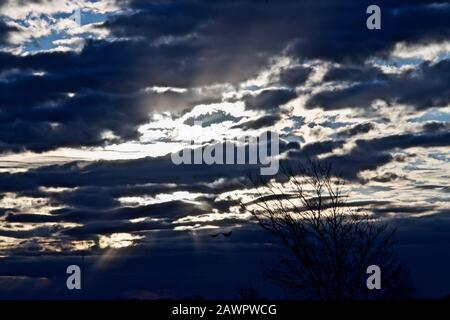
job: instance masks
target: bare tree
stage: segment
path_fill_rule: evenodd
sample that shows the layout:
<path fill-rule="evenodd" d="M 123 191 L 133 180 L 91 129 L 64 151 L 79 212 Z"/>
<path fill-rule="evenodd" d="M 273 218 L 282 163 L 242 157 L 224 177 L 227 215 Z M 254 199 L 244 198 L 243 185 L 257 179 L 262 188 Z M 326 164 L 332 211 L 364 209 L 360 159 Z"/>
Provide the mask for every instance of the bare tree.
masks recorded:
<path fill-rule="evenodd" d="M 263 298 L 261 297 L 259 288 L 250 283 L 246 284 L 247 285 L 242 284 L 238 286 L 237 291 L 238 295 L 238 299 L 245 300 L 262 300 Z"/>
<path fill-rule="evenodd" d="M 332 176 L 331 165 L 325 165 L 311 160 L 307 165 L 301 165 L 295 170 L 283 169 L 284 183 L 252 179 L 258 198 L 248 203 L 241 203 L 242 208 L 251 214 L 263 228 L 278 239 L 282 248 L 287 249 L 278 265 L 268 270 L 267 275 L 297 297 L 305 299 L 344 300 L 357 299 L 406 299 L 412 297 L 413 287 L 408 273 L 399 261 L 394 250 L 394 230 L 381 221 L 366 213 L 362 213 L 354 208 L 343 191 L 344 179 Z M 369 276 L 366 272 L 369 265 L 378 265 L 381 269 L 381 289 L 368 290 L 366 281 Z"/>

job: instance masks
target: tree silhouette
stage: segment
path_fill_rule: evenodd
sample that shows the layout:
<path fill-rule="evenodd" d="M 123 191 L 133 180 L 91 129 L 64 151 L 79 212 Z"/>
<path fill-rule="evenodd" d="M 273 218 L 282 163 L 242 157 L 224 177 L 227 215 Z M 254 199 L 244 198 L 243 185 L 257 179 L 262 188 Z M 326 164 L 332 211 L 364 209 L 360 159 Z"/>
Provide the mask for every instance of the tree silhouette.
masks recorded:
<path fill-rule="evenodd" d="M 238 299 L 243 300 L 262 300 L 263 298 L 261 297 L 259 288 L 250 283 L 249 283 L 245 285 L 244 284 L 240 284 L 237 289 L 237 293 Z"/>
<path fill-rule="evenodd" d="M 344 179 L 332 175 L 331 165 L 309 160 L 307 165 L 300 164 L 296 170 L 282 169 L 283 184 L 271 181 L 264 181 L 260 178 L 251 180 L 257 192 L 258 199 L 247 203 L 241 203 L 242 208 L 253 216 L 262 228 L 274 236 L 285 250 L 278 265 L 272 267 L 267 270 L 267 277 L 281 285 L 292 295 L 304 299 L 342 300 L 365 299 L 407 299 L 412 297 L 414 289 L 408 273 L 397 257 L 394 248 L 394 230 L 381 221 L 366 213 L 356 210 L 343 192 Z M 381 270 L 381 289 L 369 290 L 366 283 L 369 276 L 366 272 L 369 265 L 378 265 Z"/>

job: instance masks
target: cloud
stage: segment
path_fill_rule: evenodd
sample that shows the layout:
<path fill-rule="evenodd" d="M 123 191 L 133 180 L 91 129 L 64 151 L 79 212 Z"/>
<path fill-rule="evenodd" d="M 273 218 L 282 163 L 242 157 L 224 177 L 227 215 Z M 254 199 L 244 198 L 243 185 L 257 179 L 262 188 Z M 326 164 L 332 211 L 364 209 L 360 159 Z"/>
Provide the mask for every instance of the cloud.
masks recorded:
<path fill-rule="evenodd" d="M 368 211 L 401 227 L 405 247 L 427 246 L 424 251 L 438 253 L 448 242 L 448 216 L 445 205 L 445 175 L 435 178 L 439 169 L 444 170 L 449 137 L 445 116 L 419 112 L 432 107 L 443 108 L 449 106 L 450 61 L 444 52 L 450 33 L 448 1 L 435 1 L 431 5 L 418 0 L 381 1 L 383 29 L 371 32 L 364 26 L 368 1 L 250 1 L 169 0 L 165 1 L 76 1 L 105 16 L 87 30 L 69 31 L 70 38 L 52 40 L 53 45 L 69 46 L 84 39 L 84 46 L 78 50 L 33 52 L 27 48 L 27 37 L 32 33 L 52 35 L 44 17 L 71 13 L 74 5 L 52 1 L 3 1 L 0 12 L 11 14 L 0 25 L 0 150 L 3 154 L 0 165 L 0 253 L 0 297 L 36 297 L 38 292 L 47 296 L 77 298 L 76 294 L 60 290 L 65 267 L 85 254 L 90 276 L 86 279 L 90 297 L 127 297 L 129 292 L 155 292 L 167 298 L 192 294 L 194 287 L 210 298 L 236 289 L 233 281 L 255 278 L 254 266 L 261 260 L 275 260 L 276 246 L 269 246 L 267 236 L 239 210 L 239 199 L 254 196 L 245 179 L 252 171 L 258 172 L 259 165 L 173 165 L 169 155 L 146 154 L 144 158 L 118 160 L 66 161 L 54 164 L 42 162 L 68 147 L 98 159 L 92 147 L 105 147 L 105 153 L 123 143 L 154 143 L 142 130 L 162 131 L 158 138 L 163 153 L 183 139 L 175 140 L 167 133 L 200 120 L 208 129 L 225 126 L 224 136 L 251 134 L 264 128 L 282 127 L 280 165 L 295 168 L 299 162 L 310 158 L 332 163 L 337 173 L 342 173 L 357 195 L 353 205 Z M 132 246 L 118 250 L 104 244 L 116 234 L 125 234 Z M 431 43 L 437 53 L 406 56 L 398 50 L 426 47 Z M 391 122 L 380 120 L 372 105 L 381 99 Z M 234 230 L 231 237 L 210 238 L 208 233 Z M 19 33 L 20 50 L 7 42 L 9 36 Z M 20 29 L 28 15 L 35 9 L 30 30 Z M 101 31 L 103 36 L 86 38 L 85 32 Z M 212 137 L 207 136 L 202 147 L 211 143 Z M 406 113 L 410 120 L 397 120 Z M 25 151 L 44 152 L 38 156 Z M 419 170 L 429 170 L 420 178 Z M 10 283 L 21 283 L 16 289 Z"/>
<path fill-rule="evenodd" d="M 308 100 L 307 105 L 308 108 L 320 107 L 326 110 L 349 108 L 356 108 L 367 109 L 377 100 L 386 101 L 389 105 L 399 104 L 403 104 L 411 106 L 417 110 L 422 110 L 434 107 L 446 107 L 450 102 L 450 91 L 447 84 L 450 80 L 449 76 L 450 72 L 450 60 L 446 59 L 436 63 L 424 62 L 416 69 L 407 71 L 400 74 L 380 74 L 379 69 L 366 69 L 363 76 L 359 70 L 355 73 L 353 69 L 337 69 L 337 71 L 330 71 L 327 78 L 331 80 L 350 81 L 356 80 L 360 81 L 344 89 L 330 90 L 325 90 L 314 95 Z"/>
<path fill-rule="evenodd" d="M 145 217 L 157 218 L 165 220 L 170 218 L 173 219 L 190 215 L 199 215 L 206 212 L 206 207 L 202 208 L 201 206 L 181 201 L 169 201 L 171 202 L 160 203 L 143 206 L 129 207 L 124 206 L 107 210 L 89 210 L 80 208 L 76 209 L 66 208 L 52 211 L 50 215 L 28 214 L 10 214 L 6 217 L 6 221 L 11 222 L 33 222 L 37 223 L 42 222 L 72 222 L 83 223 L 91 221 L 101 222 L 117 220 L 127 220 Z M 122 230 L 125 232 L 128 230 Z"/>
<path fill-rule="evenodd" d="M 251 120 L 240 124 L 235 125 L 233 128 L 241 128 L 242 130 L 257 129 L 263 128 L 265 127 L 269 127 L 273 125 L 281 119 L 281 117 L 282 116 L 274 114 L 276 115 L 269 115 L 263 116 L 255 120 Z"/>
<path fill-rule="evenodd" d="M 6 45 L 9 38 L 10 33 L 14 31 L 17 31 L 17 28 L 7 24 L 6 22 L 1 19 L 0 20 L 0 46 L 2 46 Z"/>
<path fill-rule="evenodd" d="M 49 52 L 20 56 L 5 52 L 0 53 L 0 71 L 20 70 L 18 74 L 0 83 L 2 105 L 0 121 L 0 146 L 3 151 L 30 150 L 40 152 L 61 147 L 102 146 L 109 142 L 102 137 L 104 132 L 112 132 L 117 138 L 116 143 L 139 138 L 137 127 L 148 120 L 148 114 L 160 110 L 174 110 L 187 109 L 206 99 L 221 99 L 200 94 L 167 92 L 158 94 L 145 92 L 146 88 L 156 86 L 190 88 L 221 84 L 238 84 L 255 76 L 264 69 L 275 56 L 285 54 L 295 60 L 322 59 L 335 61 L 364 60 L 380 54 L 384 56 L 399 41 L 414 43 L 441 39 L 448 31 L 448 8 L 444 6 L 428 6 L 416 1 L 407 4 L 402 1 L 383 4 L 384 28 L 379 32 L 369 32 L 361 21 L 365 11 L 365 3 L 351 1 L 314 3 L 309 1 L 299 2 L 285 0 L 282 4 L 269 2 L 256 5 L 251 1 L 228 2 L 184 1 L 144 2 L 132 1 L 127 4 L 128 9 L 112 15 L 100 26 L 111 31 L 113 42 L 103 39 L 87 40 L 81 52 Z M 413 104 L 418 109 L 448 104 L 446 63 L 442 62 L 435 65 L 422 65 L 417 74 L 390 76 L 383 83 L 363 82 L 343 90 L 317 93 L 308 102 L 309 107 L 320 106 L 327 109 L 350 107 L 365 107 L 379 97 L 389 102 Z M 287 88 L 261 90 L 260 94 L 244 96 L 248 109 L 272 111 L 296 97 L 296 93 L 290 88 L 303 84 L 312 71 L 307 67 L 295 66 L 282 69 L 278 81 Z M 46 2 L 35 2 L 31 6 L 40 13 L 70 12 L 72 7 L 52 7 Z M 103 13 L 116 10 L 116 5 L 108 6 L 102 2 L 97 6 L 83 1 L 83 6 Z M 360 73 L 351 77 L 360 81 L 368 78 Z M 29 10 L 15 4 L 18 14 Z M 424 29 L 416 27 L 420 23 L 428 26 Z M 329 74 L 329 80 L 340 76 Z M 10 135 L 18 131 L 21 135 Z"/>
<path fill-rule="evenodd" d="M 338 135 L 343 136 L 352 137 L 350 136 L 355 136 L 360 134 L 367 133 L 375 128 L 373 123 L 361 123 L 347 129 L 344 129 L 338 132 Z"/>
<path fill-rule="evenodd" d="M 382 81 L 387 79 L 387 75 L 378 67 L 373 66 L 369 65 L 361 65 L 363 66 L 355 65 L 350 65 L 348 66 L 343 66 L 332 68 L 325 74 L 323 80 L 327 82 L 335 81 L 356 82 Z"/>
<path fill-rule="evenodd" d="M 204 114 L 194 117 L 190 117 L 186 119 L 183 123 L 187 125 L 192 126 L 197 122 L 201 122 L 202 127 L 207 127 L 213 124 L 221 123 L 227 121 L 235 122 L 241 119 L 240 117 L 236 117 L 223 111 L 219 110 L 208 114 Z"/>
<path fill-rule="evenodd" d="M 329 60 L 340 62 L 363 62 L 370 57 L 388 57 L 396 44 L 401 41 L 408 43 L 425 43 L 435 41 L 441 41 L 450 34 L 447 23 L 450 11 L 446 1 L 439 1 L 431 5 L 418 0 L 408 2 L 404 1 L 383 1 L 379 3 L 382 13 L 382 29 L 374 32 L 365 28 L 365 17 L 366 8 L 373 3 L 369 1 L 347 1 L 339 2 L 323 1 L 315 5 L 309 1 L 305 3 L 302 22 L 305 35 L 301 33 L 292 48 L 292 52 L 300 57 Z"/>
<path fill-rule="evenodd" d="M 331 60 L 332 61 L 363 61 L 372 56 L 387 56 L 397 43 L 401 41 L 408 43 L 423 43 L 442 40 L 449 32 L 448 19 L 450 10 L 444 4 L 448 1 L 438 1 L 433 5 L 425 4 L 421 1 L 385 1 L 381 3 L 383 18 L 382 29 L 375 32 L 368 30 L 365 25 L 365 12 L 371 1 L 355 1 L 345 0 L 338 3 L 329 0 L 320 2 L 287 0 L 275 3 L 268 2 L 255 5 L 253 0 L 234 2 L 218 1 L 212 3 L 205 1 L 169 1 L 145 4 L 138 1 L 131 1 L 131 7 L 138 13 L 117 18 L 108 22 L 108 27 L 120 36 L 140 36 L 152 40 L 163 38 L 168 39 L 192 35 L 201 42 L 210 40 L 217 48 L 217 53 L 224 52 L 231 53 L 234 47 L 239 47 L 239 54 L 247 54 L 249 50 L 256 50 L 261 55 L 269 53 L 273 54 L 289 46 L 289 53 L 298 58 Z"/>
<path fill-rule="evenodd" d="M 310 75 L 312 71 L 312 68 L 308 67 L 300 66 L 297 66 L 289 68 L 284 68 L 280 71 L 279 78 L 279 83 L 283 86 L 292 87 L 296 87 L 301 85 L 304 84 Z"/>
<path fill-rule="evenodd" d="M 446 122 L 442 122 L 432 121 L 431 122 L 427 122 L 424 124 L 423 125 L 423 130 L 425 131 L 429 131 L 431 132 L 449 130 L 450 128 L 450 123 Z"/>
<path fill-rule="evenodd" d="M 355 141 L 356 146 L 348 153 L 341 155 L 333 155 L 323 158 L 323 160 L 333 164 L 333 166 L 343 174 L 347 179 L 361 180 L 357 175 L 364 170 L 373 170 L 396 159 L 389 152 L 397 150 L 403 150 L 415 147 L 422 147 L 427 148 L 439 146 L 449 146 L 450 137 L 450 133 L 438 133 L 434 134 L 422 133 L 415 134 L 411 133 L 402 134 L 364 140 L 360 139 Z"/>
<path fill-rule="evenodd" d="M 150 81 L 146 83 L 136 79 L 135 68 L 122 58 L 136 54 L 139 49 L 133 50 L 132 45 L 123 43 L 109 44 L 94 42 L 79 54 L 71 53 L 45 53 L 22 57 L 17 57 L 4 53 L 0 55 L 0 60 L 5 60 L 4 68 L 12 69 L 19 68 L 23 71 L 12 78 L 0 83 L 1 91 L 0 97 L 2 101 L 0 120 L 0 140 L 3 151 L 18 151 L 23 149 L 41 152 L 59 147 L 96 146 L 107 143 L 101 134 L 108 130 L 117 136 L 117 141 L 136 139 L 139 135 L 137 129 L 139 125 L 149 122 L 149 115 L 153 112 L 170 110 L 174 112 L 189 108 L 196 104 L 212 98 L 211 93 L 196 90 L 155 92 L 144 88 L 161 82 Z M 43 74 L 35 74 L 41 70 L 45 70 Z M 102 57 L 109 56 L 107 63 Z M 168 74 L 160 69 L 161 74 Z"/>
<path fill-rule="evenodd" d="M 288 89 L 266 89 L 254 96 L 252 95 L 248 95 L 244 98 L 247 108 L 252 109 L 261 110 L 272 111 L 276 110 L 280 106 L 288 102 L 293 99 L 297 96 L 294 90 Z"/>

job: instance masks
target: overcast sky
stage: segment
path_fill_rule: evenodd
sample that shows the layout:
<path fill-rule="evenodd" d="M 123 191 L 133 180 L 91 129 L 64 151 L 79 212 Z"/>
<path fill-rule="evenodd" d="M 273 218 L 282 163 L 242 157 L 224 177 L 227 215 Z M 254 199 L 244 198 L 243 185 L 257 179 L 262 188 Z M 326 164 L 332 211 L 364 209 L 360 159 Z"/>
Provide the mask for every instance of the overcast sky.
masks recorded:
<path fill-rule="evenodd" d="M 283 293 L 263 281 L 260 265 L 272 262 L 278 256 L 263 232 L 239 208 L 239 201 L 253 199 L 256 192 L 245 183 L 246 173 L 259 167 L 254 165 L 174 165 L 169 154 L 188 147 L 193 136 L 198 148 L 224 140 L 276 131 L 280 136 L 280 160 L 286 166 L 311 157 L 330 162 L 346 179 L 352 202 L 398 228 L 399 253 L 411 270 L 421 296 L 439 297 L 450 294 L 450 213 L 449 208 L 450 82 L 450 1 L 393 0 L 389 1 L 334 0 L 230 1 L 35 0 L 31 1 L 9 0 L 0 3 L 0 298 L 83 297 L 91 298 L 192 297 L 234 298 L 239 284 L 256 284 L 267 297 L 283 297 Z M 65 268 L 70 264 L 80 264 L 82 253 L 85 257 L 85 292 L 69 292 L 65 287 Z M 374 1 L 382 9 L 382 30 L 366 29 L 366 7 Z M 214 233 L 233 231 L 230 237 L 210 237 Z M 80 25 L 73 17 L 80 12 Z"/>

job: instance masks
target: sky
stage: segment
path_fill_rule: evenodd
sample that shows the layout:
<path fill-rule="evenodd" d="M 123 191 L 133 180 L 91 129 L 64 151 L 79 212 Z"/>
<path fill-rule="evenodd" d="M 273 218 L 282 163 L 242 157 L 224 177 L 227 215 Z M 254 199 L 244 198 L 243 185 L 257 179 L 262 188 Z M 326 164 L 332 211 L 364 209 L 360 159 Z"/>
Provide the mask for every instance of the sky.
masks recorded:
<path fill-rule="evenodd" d="M 255 189 L 246 182 L 248 171 L 258 171 L 259 164 L 175 165 L 170 154 L 189 147 L 213 146 L 224 139 L 258 136 L 270 130 L 280 136 L 280 163 L 287 166 L 310 158 L 331 163 L 345 177 L 351 202 L 397 229 L 399 255 L 411 271 L 420 297 L 442 297 L 450 294 L 450 208 L 449 204 L 450 86 L 450 1 L 394 0 L 390 1 L 340 0 L 223 1 L 181 0 L 140 1 L 126 0 L 32 0 L 7 0 L 0 2 L 0 299 L 83 298 L 94 299 L 180 298 L 185 297 L 234 298 L 240 285 L 258 286 L 263 296 L 282 299 L 286 293 L 264 280 L 261 267 L 277 259 L 278 251 L 269 238 L 241 208 L 238 203 L 256 198 Z M 66 290 L 66 266 L 84 263 L 84 290 L 77 292 Z M 381 30 L 366 28 L 367 6 L 374 3 L 381 7 Z M 232 231 L 230 237 L 210 235 Z"/>

